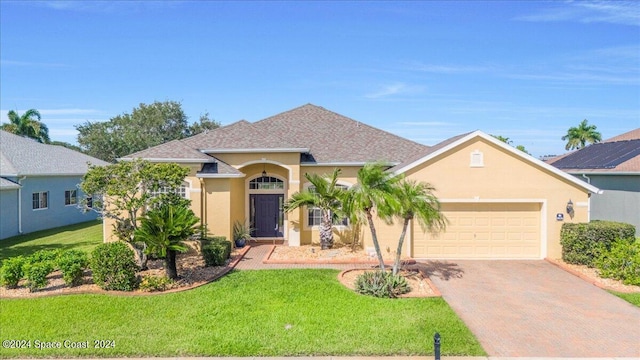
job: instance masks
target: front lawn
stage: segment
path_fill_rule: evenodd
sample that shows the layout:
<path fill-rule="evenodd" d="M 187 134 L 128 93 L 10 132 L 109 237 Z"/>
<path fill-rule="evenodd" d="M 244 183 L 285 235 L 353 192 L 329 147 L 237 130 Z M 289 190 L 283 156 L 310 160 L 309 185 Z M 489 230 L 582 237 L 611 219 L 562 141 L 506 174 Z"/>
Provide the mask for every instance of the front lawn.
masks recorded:
<path fill-rule="evenodd" d="M 619 297 L 636 306 L 640 307 L 640 293 L 624 293 L 612 291 L 609 291 L 613 294 Z"/>
<path fill-rule="evenodd" d="M 0 325 L 3 339 L 29 339 L 31 348 L 15 349 L 0 348 L 0 357 L 86 357 L 133 356 L 137 357 L 160 356 L 284 356 L 309 355 L 433 355 L 433 336 L 436 331 L 442 335 L 442 355 L 485 355 L 478 341 L 442 298 L 380 299 L 358 295 L 339 284 L 336 270 L 316 269 L 290 270 L 235 271 L 216 282 L 190 291 L 152 296 L 74 295 L 27 299 L 0 299 Z M 61 342 L 61 349 L 36 349 L 36 340 L 41 342 Z M 65 339 L 74 342 L 88 342 L 89 349 L 65 348 Z M 94 349 L 95 340 L 109 340 L 105 344 L 116 343 L 114 348 Z"/>
<path fill-rule="evenodd" d="M 21 255 L 29 256 L 39 250 L 76 249 L 89 252 L 102 242 L 102 221 L 96 220 L 62 227 L 45 230 L 0 240 L 0 262 L 5 259 L 16 256 Z"/>

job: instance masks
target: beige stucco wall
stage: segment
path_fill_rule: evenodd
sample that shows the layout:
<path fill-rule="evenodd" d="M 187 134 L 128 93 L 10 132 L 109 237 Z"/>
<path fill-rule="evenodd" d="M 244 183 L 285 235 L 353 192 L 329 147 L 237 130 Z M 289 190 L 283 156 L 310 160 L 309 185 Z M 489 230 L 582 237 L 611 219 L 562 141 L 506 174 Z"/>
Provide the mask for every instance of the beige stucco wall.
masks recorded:
<path fill-rule="evenodd" d="M 460 146 L 406 172 L 407 178 L 431 183 L 436 189 L 435 195 L 443 202 L 465 200 L 472 202 L 476 201 L 521 200 L 540 200 L 543 204 L 543 215 L 546 222 L 547 256 L 551 258 L 561 257 L 560 228 L 564 222 L 586 222 L 588 218 L 588 191 L 564 179 L 541 167 L 525 161 L 511 153 L 479 137 L 477 140 Z M 470 167 L 471 153 L 477 150 L 483 153 L 484 167 Z M 570 199 L 574 204 L 575 213 L 573 218 L 566 214 L 566 205 Z M 556 213 L 564 213 L 564 221 L 556 221 Z"/>

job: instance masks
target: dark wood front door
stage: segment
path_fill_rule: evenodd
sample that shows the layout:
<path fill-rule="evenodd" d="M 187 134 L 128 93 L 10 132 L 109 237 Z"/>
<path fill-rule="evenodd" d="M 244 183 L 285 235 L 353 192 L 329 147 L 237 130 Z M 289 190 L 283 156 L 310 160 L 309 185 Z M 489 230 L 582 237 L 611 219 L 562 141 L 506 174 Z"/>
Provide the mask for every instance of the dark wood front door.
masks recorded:
<path fill-rule="evenodd" d="M 282 237 L 282 232 L 281 228 L 282 222 L 282 208 L 284 197 L 282 194 L 250 194 L 251 218 L 251 223 L 253 228 L 252 235 L 254 237 Z"/>

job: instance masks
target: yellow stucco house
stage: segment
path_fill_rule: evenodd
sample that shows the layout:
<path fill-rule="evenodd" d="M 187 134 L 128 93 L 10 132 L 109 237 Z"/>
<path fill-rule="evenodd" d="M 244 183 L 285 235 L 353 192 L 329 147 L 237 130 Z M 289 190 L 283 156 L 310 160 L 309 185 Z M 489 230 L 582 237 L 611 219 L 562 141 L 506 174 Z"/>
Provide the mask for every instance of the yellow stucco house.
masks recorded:
<path fill-rule="evenodd" d="M 314 105 L 308 104 L 253 123 L 244 120 L 185 139 L 173 141 L 132 154 L 120 160 L 141 158 L 154 162 L 175 162 L 191 169 L 179 193 L 191 200 L 193 210 L 207 226 L 210 233 L 231 238 L 234 221 L 248 221 L 254 229 L 253 237 L 259 241 L 278 241 L 293 247 L 318 241 L 319 211 L 305 208 L 288 213 L 283 212 L 283 204 L 290 195 L 309 186 L 305 181 L 304 173 L 329 174 L 335 167 L 342 170 L 339 184 L 348 187 L 355 184 L 357 171 L 367 162 L 382 161 L 388 164 L 390 173 L 404 174 L 406 178 L 430 182 L 435 188 L 449 223 L 446 231 L 436 236 L 424 231 L 418 224 L 412 224 L 405 243 L 404 253 L 416 258 L 526 259 L 557 258 L 562 254 L 559 241 L 561 225 L 565 222 L 585 222 L 589 220 L 589 196 L 600 190 L 479 131 L 460 135 L 431 147 L 416 143 Z M 394 249 L 401 230 L 401 223 L 390 224 L 376 223 L 383 252 Z M 348 242 L 355 235 L 349 225 L 336 226 L 336 240 Z M 365 249 L 372 247 L 369 230 L 363 228 L 360 234 Z M 111 226 L 105 227 L 105 239 L 113 236 L 106 232 Z"/>

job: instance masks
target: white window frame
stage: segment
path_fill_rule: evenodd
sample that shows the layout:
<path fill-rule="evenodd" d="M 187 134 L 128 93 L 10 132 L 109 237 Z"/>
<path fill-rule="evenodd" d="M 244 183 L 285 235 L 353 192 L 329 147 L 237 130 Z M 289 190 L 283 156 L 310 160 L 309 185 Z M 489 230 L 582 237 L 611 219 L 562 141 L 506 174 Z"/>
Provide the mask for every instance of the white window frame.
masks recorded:
<path fill-rule="evenodd" d="M 312 226 L 310 219 L 312 213 L 320 209 L 316 207 L 306 207 L 306 211 L 304 213 L 304 224 L 306 230 L 319 230 L 320 224 L 317 225 L 313 224 Z M 348 219 L 346 225 L 341 222 L 339 223 L 333 223 L 333 227 L 339 230 L 342 230 L 350 228 L 350 223 Z M 335 185 L 342 187 L 347 190 L 353 185 L 343 181 L 338 181 Z M 304 183 L 304 189 L 307 190 L 314 187 L 312 183 Z M 315 215 L 312 216 L 315 218 Z"/>
<path fill-rule="evenodd" d="M 78 204 L 78 196 L 77 191 L 78 190 L 75 189 L 71 190 L 65 190 L 64 198 L 64 202 L 65 206 L 74 206 Z"/>
<path fill-rule="evenodd" d="M 176 194 L 185 199 L 190 199 L 190 183 L 184 180 L 181 185 L 177 188 L 173 188 L 166 186 L 162 187 L 157 190 L 153 191 L 149 191 L 149 193 L 152 197 L 156 197 L 162 194 Z"/>
<path fill-rule="evenodd" d="M 49 192 L 47 191 L 38 191 L 40 192 L 36 192 L 32 193 L 32 209 L 33 211 L 44 210 L 48 209 L 49 197 Z M 34 198 L 35 195 L 37 195 L 39 199 L 35 200 Z M 36 200 L 38 207 L 33 207 L 36 205 Z M 44 197 L 44 202 L 43 200 Z"/>

